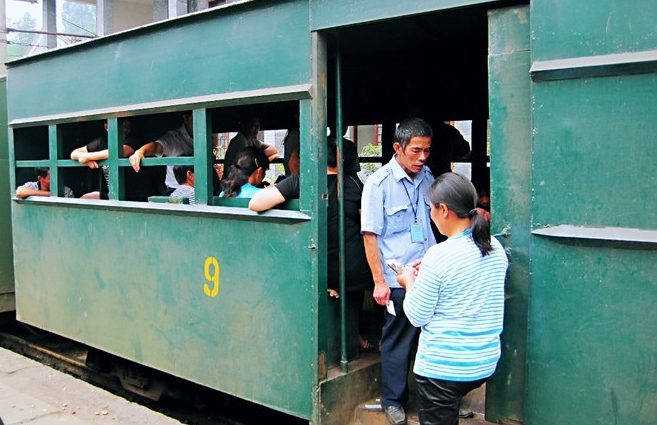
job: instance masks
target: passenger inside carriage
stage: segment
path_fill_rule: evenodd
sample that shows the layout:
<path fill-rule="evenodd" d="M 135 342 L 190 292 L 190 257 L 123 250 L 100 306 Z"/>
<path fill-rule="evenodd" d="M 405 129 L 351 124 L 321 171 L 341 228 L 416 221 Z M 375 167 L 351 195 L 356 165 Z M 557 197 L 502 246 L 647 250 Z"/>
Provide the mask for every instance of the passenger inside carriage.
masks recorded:
<path fill-rule="evenodd" d="M 268 158 L 264 151 L 256 147 L 248 146 L 238 154 L 235 164 L 230 167 L 227 171 L 227 175 L 221 183 L 222 192 L 220 193 L 220 197 L 226 197 L 249 198 L 253 197 L 255 193 L 259 191 L 270 163 Z"/>
<path fill-rule="evenodd" d="M 345 175 L 343 187 L 344 214 L 345 264 L 346 287 L 348 294 L 346 299 L 347 303 L 347 309 L 357 313 L 359 339 L 358 343 L 361 351 L 371 350 L 375 347 L 362 336 L 364 332 L 363 310 L 364 292 L 373 287 L 372 275 L 366 259 L 363 238 L 360 232 L 360 207 L 363 185 L 357 176 Z M 329 197 L 327 221 L 328 231 L 327 256 L 327 287 L 329 296 L 339 298 L 339 245 L 338 241 L 339 221 L 339 215 L 337 197 L 337 144 L 335 139 L 329 139 L 328 148 L 327 181 Z M 299 174 L 292 174 L 276 185 L 261 190 L 254 194 L 249 204 L 250 209 L 257 212 L 261 212 L 272 208 L 290 199 L 298 199 L 300 194 Z"/>
<path fill-rule="evenodd" d="M 16 189 L 16 198 L 23 199 L 29 196 L 41 196 L 46 197 L 50 196 L 50 186 L 51 188 L 50 171 L 48 167 L 35 167 L 36 181 L 25 182 L 24 184 Z M 64 189 L 64 197 L 69 198 L 74 198 L 74 193 L 69 187 L 65 186 Z"/>
<path fill-rule="evenodd" d="M 295 126 L 289 128 L 283 142 L 284 150 L 284 156 L 283 163 L 285 172 L 284 176 L 288 176 L 292 174 L 298 174 L 298 158 L 300 145 L 300 137 L 299 118 L 298 114 L 295 114 Z M 292 161 L 297 161 L 296 163 L 289 163 Z"/>
<path fill-rule="evenodd" d="M 173 167 L 174 175 L 179 185 L 170 195 L 171 198 L 187 198 L 190 205 L 195 205 L 195 200 L 194 183 L 195 179 L 193 166 L 189 165 L 177 165 Z"/>
<path fill-rule="evenodd" d="M 147 143 L 138 149 L 129 157 L 129 161 L 135 172 L 140 172 L 141 166 L 141 161 L 144 157 L 153 156 L 161 157 L 162 156 L 172 157 L 183 156 L 192 156 L 194 152 L 193 129 L 193 116 L 191 111 L 187 111 L 182 114 L 183 124 L 178 128 L 167 132 L 158 139 L 152 142 Z M 173 192 L 179 185 L 174 175 L 172 166 L 167 166 L 167 172 L 165 182 L 169 194 Z"/>
<path fill-rule="evenodd" d="M 263 142 L 258 139 L 258 134 L 260 131 L 260 119 L 257 117 L 253 117 L 241 124 L 240 132 L 230 141 L 226 152 L 224 163 L 224 179 L 227 175 L 225 170 L 230 170 L 230 167 L 235 164 L 238 154 L 248 146 L 253 146 L 263 151 L 270 161 L 279 158 L 278 150 L 273 146 Z"/>
<path fill-rule="evenodd" d="M 438 119 L 430 123 L 434 133 L 431 149 L 431 154 L 427 160 L 426 164 L 430 169 L 435 179 L 443 173 L 452 172 L 451 163 L 457 161 L 466 161 L 470 158 L 471 150 L 470 145 L 457 128 Z"/>
<path fill-rule="evenodd" d="M 342 139 L 343 174 L 355 176 L 361 169 L 359 159 L 357 144 L 344 136 L 347 130 L 347 126 L 344 126 L 341 132 Z M 328 138 L 336 143 L 336 139 L 334 126 L 329 126 L 329 134 Z"/>
<path fill-rule="evenodd" d="M 103 124 L 103 133 L 88 144 L 75 149 L 71 153 L 70 158 L 92 169 L 101 169 L 100 182 L 98 191 L 92 191 L 81 196 L 81 199 L 108 199 L 109 187 L 109 166 L 105 165 L 99 166 L 98 162 L 109 159 L 108 140 L 107 130 L 108 128 L 107 122 Z M 142 145 L 141 140 L 132 133 L 132 126 L 129 120 L 122 121 L 122 136 L 123 150 L 122 157 L 128 157 L 137 149 Z"/>

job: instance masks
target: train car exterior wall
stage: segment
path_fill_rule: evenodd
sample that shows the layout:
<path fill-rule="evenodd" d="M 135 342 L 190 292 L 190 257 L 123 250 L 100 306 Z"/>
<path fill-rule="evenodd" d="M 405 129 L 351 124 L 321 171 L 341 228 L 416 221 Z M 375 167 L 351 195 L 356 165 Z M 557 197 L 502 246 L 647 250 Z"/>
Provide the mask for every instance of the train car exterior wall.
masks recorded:
<path fill-rule="evenodd" d="M 657 127 L 657 29 L 653 16 L 657 15 L 657 3 L 649 0 L 627 1 L 602 0 L 598 2 L 539 0 L 531 2 L 532 154 L 532 224 L 525 421 L 532 424 L 582 423 L 610 424 L 623 423 L 652 424 L 657 420 L 657 387 L 655 359 L 657 344 L 653 331 L 657 316 L 654 301 L 657 290 L 655 252 L 657 242 L 656 173 L 650 171 L 657 159 L 654 141 Z"/>
<path fill-rule="evenodd" d="M 11 225 L 10 192 L 11 194 L 10 181 L 10 170 L 7 131 L 6 77 L 1 77 L 0 80 L 0 222 L 4 224 L 0 228 L 0 312 L 6 312 L 15 310 L 13 254 Z"/>
<path fill-rule="evenodd" d="M 124 107 L 135 113 L 194 105 L 196 118 L 203 120 L 203 107 L 234 104 L 278 90 L 279 97 L 292 93 L 300 103 L 302 134 L 309 143 L 301 162 L 309 165 L 305 182 L 323 188 L 319 126 L 325 128 L 325 86 L 320 39 L 324 30 L 473 5 L 490 5 L 489 97 L 491 142 L 491 182 L 494 232 L 503 234 L 510 257 L 503 355 L 498 372 L 488 384 L 487 418 L 492 421 L 517 420 L 531 425 L 574 424 L 654 424 L 657 420 L 656 340 L 654 336 L 656 280 L 657 214 L 654 136 L 657 132 L 657 4 L 652 0 L 623 1 L 535 0 L 530 5 L 501 9 L 509 2 L 353 0 L 269 1 L 258 0 L 174 20 L 10 64 L 9 118 L 13 127 L 46 125 L 54 138 L 57 122 L 120 114 Z M 30 322 L 143 363 L 319 423 L 319 401 L 314 393 L 318 379 L 318 276 L 325 272 L 321 257 L 322 196 L 305 185 L 300 210 L 291 215 L 258 216 L 229 210 L 181 209 L 111 205 L 97 207 L 74 201 L 12 201 L 18 313 Z M 86 253 L 101 244 L 107 256 L 89 266 L 79 266 Z M 203 283 L 212 284 L 214 270 L 221 278 L 220 298 L 203 294 Z M 261 241 L 250 259 L 243 258 L 242 241 Z M 47 259 L 47 268 L 29 267 L 36 255 Z M 276 262 L 272 253 L 282 253 L 291 261 Z M 102 329 L 122 338 L 108 341 Z M 274 70 L 256 64 L 276 63 Z M 80 81 L 89 89 L 81 94 Z M 108 314 L 118 319 L 107 324 Z M 57 158 L 48 159 L 57 168 Z"/>

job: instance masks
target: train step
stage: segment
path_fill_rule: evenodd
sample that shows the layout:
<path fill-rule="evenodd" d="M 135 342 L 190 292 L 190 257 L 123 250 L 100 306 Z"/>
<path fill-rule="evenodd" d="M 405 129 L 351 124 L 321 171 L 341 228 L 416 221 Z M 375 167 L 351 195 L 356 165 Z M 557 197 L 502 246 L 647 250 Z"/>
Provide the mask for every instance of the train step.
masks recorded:
<path fill-rule="evenodd" d="M 379 399 L 373 399 L 356 406 L 353 420 L 350 425 L 390 425 L 380 406 Z M 458 425 L 490 425 L 490 422 L 485 421 L 483 414 L 483 410 L 475 410 L 479 404 L 479 399 L 485 395 L 485 390 L 478 389 L 468 395 L 464 402 L 464 406 L 473 412 L 472 416 L 468 418 L 461 418 Z M 417 410 L 417 405 L 414 397 L 411 397 L 407 411 L 407 425 L 420 425 Z"/>
<path fill-rule="evenodd" d="M 349 363 L 349 373 L 343 373 L 337 366 L 329 369 L 326 381 L 321 384 L 321 404 L 325 413 L 320 423 L 331 425 L 385 425 L 389 424 L 381 408 L 379 399 L 381 387 L 380 356 L 378 351 L 367 353 L 362 353 L 359 359 Z M 471 418 L 461 418 L 459 425 L 485 425 L 491 423 L 484 420 L 485 396 L 485 385 L 468 394 L 463 401 L 463 407 L 474 412 Z M 409 379 L 410 397 L 407 412 L 407 420 L 409 425 L 419 425 L 417 410 L 415 383 L 411 373 Z M 363 396 L 367 399 L 364 403 L 348 405 L 351 400 L 363 400 Z"/>

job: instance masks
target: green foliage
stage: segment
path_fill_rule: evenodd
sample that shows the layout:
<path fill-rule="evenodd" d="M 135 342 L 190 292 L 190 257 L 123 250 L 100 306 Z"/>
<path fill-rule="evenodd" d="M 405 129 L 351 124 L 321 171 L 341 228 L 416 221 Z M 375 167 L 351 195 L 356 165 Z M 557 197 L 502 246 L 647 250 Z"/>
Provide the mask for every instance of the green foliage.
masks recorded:
<path fill-rule="evenodd" d="M 38 39 L 38 34 L 15 32 L 10 32 L 7 37 L 9 43 L 8 48 L 8 59 L 14 59 L 26 56 L 34 44 L 35 45 Z M 14 29 L 23 30 L 30 30 L 32 31 L 37 29 L 37 23 L 35 18 L 31 14 L 26 12 L 21 19 L 8 22 L 7 26 Z"/>
<path fill-rule="evenodd" d="M 382 153 L 382 145 L 374 145 L 371 143 L 362 148 L 360 155 L 362 157 L 381 157 Z M 361 163 L 361 170 L 368 174 L 369 174 L 375 171 L 380 167 L 380 163 Z"/>
<path fill-rule="evenodd" d="M 87 35 L 96 35 L 96 6 L 88 4 L 69 1 L 64 1 L 62 9 L 62 14 L 63 32 L 74 34 Z"/>
<path fill-rule="evenodd" d="M 360 156 L 365 157 L 380 157 L 382 154 L 382 146 L 380 145 L 374 145 L 371 143 L 365 146 L 364 146 L 361 152 Z"/>

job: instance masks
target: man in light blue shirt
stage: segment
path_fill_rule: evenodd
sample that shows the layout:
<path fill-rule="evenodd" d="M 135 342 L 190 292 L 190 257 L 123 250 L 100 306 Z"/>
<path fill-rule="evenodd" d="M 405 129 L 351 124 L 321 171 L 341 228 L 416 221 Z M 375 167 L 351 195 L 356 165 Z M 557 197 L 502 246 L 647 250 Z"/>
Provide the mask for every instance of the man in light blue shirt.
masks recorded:
<path fill-rule="evenodd" d="M 429 247 L 436 243 L 430 224 L 430 206 L 426 193 L 434 179 L 425 163 L 429 155 L 433 133 L 431 127 L 421 119 L 410 119 L 401 123 L 396 130 L 393 145 L 396 154 L 390 161 L 367 179 L 363 190 L 361 225 L 368 262 L 374 278 L 375 286 L 373 295 L 376 302 L 381 305 L 388 305 L 381 341 L 382 380 L 383 385 L 381 403 L 387 418 L 394 425 L 406 424 L 404 406 L 408 400 L 408 375 L 411 359 L 411 350 L 419 331 L 408 321 L 403 310 L 404 290 L 397 282 L 395 272 L 384 265 L 386 260 L 395 259 L 404 265 L 422 259 Z"/>

